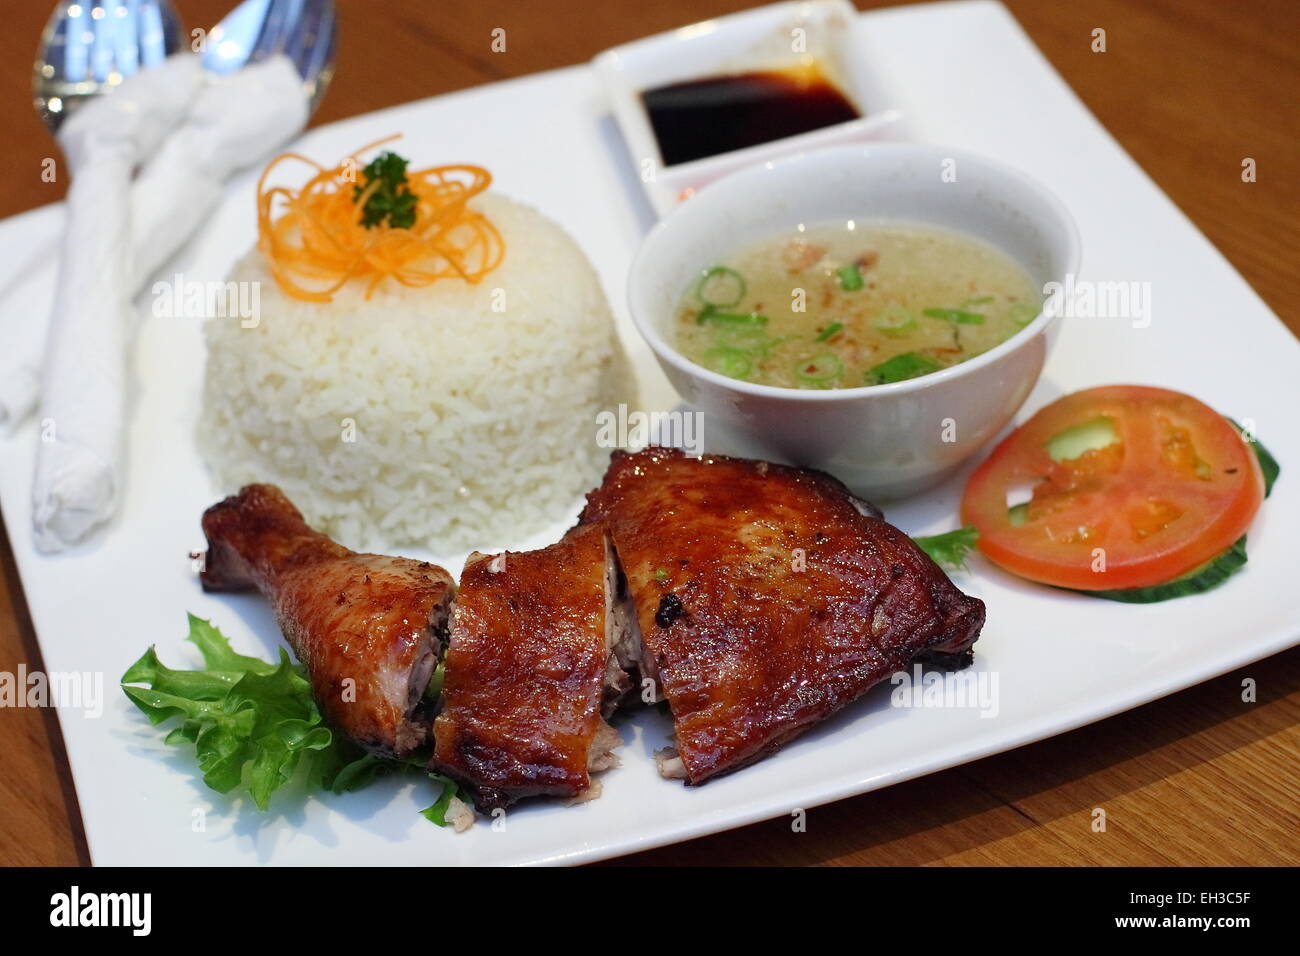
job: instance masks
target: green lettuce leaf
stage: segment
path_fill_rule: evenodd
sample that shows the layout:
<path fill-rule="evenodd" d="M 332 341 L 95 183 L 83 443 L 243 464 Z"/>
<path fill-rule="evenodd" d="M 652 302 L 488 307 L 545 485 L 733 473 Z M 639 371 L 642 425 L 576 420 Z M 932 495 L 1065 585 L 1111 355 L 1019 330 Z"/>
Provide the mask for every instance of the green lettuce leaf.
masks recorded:
<path fill-rule="evenodd" d="M 164 738 L 169 745 L 192 745 L 205 784 L 222 794 L 246 789 L 259 810 L 267 811 L 272 795 L 303 770 L 307 791 L 347 792 L 360 789 L 384 774 L 407 771 L 412 764 L 377 758 L 326 727 L 303 669 L 281 648 L 276 664 L 235 653 L 226 638 L 211 623 L 190 614 L 188 640 L 197 647 L 205 663 L 202 670 L 174 670 L 162 664 L 152 646 L 121 677 L 122 690 L 153 725 L 176 719 L 180 721 Z"/>
<path fill-rule="evenodd" d="M 947 570 L 953 570 L 964 568 L 968 554 L 975 546 L 979 536 L 975 526 L 966 526 L 949 532 L 932 536 L 914 537 L 913 541 L 938 565 Z"/>
<path fill-rule="evenodd" d="M 438 826 L 443 827 L 449 825 L 446 816 L 453 797 L 460 796 L 465 799 L 456 783 L 449 778 L 438 774 L 430 773 L 429 778 L 443 787 L 438 799 L 434 804 L 420 811 L 424 817 Z"/>

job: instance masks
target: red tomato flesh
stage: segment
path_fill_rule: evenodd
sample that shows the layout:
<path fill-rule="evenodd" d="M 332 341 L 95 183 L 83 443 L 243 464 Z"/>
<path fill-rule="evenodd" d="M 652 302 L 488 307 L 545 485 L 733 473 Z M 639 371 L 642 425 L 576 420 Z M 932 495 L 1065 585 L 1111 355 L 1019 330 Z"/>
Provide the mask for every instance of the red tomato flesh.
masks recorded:
<path fill-rule="evenodd" d="M 1144 587 L 1167 582 L 1205 563 L 1230 547 L 1246 530 L 1263 500 L 1265 482 L 1256 456 L 1229 421 L 1193 397 L 1170 390 L 1143 386 L 1119 385 L 1085 389 L 1051 403 L 1005 438 L 971 476 L 962 498 L 962 520 L 979 529 L 979 549 L 998 566 L 1030 580 L 1082 591 Z M 1117 440 L 1058 462 L 1049 454 L 1048 443 L 1067 430 L 1100 420 L 1110 423 Z M 1012 519 L 1008 492 L 1030 489 L 1033 495 Z"/>

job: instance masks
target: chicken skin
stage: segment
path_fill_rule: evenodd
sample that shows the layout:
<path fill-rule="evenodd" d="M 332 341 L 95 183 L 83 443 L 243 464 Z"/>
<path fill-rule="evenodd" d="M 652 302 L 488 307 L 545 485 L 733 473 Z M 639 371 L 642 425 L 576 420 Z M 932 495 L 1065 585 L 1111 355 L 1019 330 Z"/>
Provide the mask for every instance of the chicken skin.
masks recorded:
<path fill-rule="evenodd" d="M 385 757 L 402 757 L 427 741 L 430 721 L 423 698 L 438 659 L 455 588 L 452 578 L 440 567 L 416 560 L 353 552 L 311 529 L 288 498 L 273 485 L 250 485 L 204 512 L 202 524 L 209 545 L 201 582 L 206 591 L 258 589 L 270 600 L 283 635 L 308 673 L 317 702 L 330 723 L 361 746 Z"/>
<path fill-rule="evenodd" d="M 697 784 L 760 759 L 864 693 L 869 687 L 918 658 L 959 666 L 967 664 L 985 618 L 984 603 L 961 593 L 909 537 L 882 520 L 877 509 L 853 496 L 838 480 L 819 472 L 720 456 L 691 458 L 674 449 L 652 448 L 636 453 L 615 452 L 602 485 L 590 494 L 579 525 L 605 527 L 611 536 L 634 608 L 640 638 L 626 645 L 622 664 L 653 680 L 673 711 L 677 754 L 661 757 L 660 772 Z"/>
<path fill-rule="evenodd" d="M 490 811 L 524 797 L 542 795 L 573 797 L 592 795 L 590 774 L 617 764 L 611 748 L 621 742 L 604 718 L 628 684 L 611 651 L 619 611 L 611 606 L 616 588 L 614 564 L 603 528 L 580 528 L 550 547 L 529 553 L 471 554 L 462 574 L 445 663 L 442 709 L 434 724 L 435 750 L 432 768 L 466 784 L 480 810 Z"/>

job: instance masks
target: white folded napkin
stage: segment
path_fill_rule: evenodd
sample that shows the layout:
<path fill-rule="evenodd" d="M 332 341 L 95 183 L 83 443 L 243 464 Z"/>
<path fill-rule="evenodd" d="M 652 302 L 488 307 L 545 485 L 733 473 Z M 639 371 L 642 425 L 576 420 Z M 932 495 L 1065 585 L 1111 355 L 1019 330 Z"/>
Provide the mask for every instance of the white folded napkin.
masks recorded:
<path fill-rule="evenodd" d="M 55 552 L 81 539 L 115 511 L 122 475 L 128 345 L 134 324 L 129 302 L 158 266 L 171 256 L 210 213 L 232 171 L 260 161 L 303 128 L 308 110 L 301 82 L 288 59 L 279 56 L 225 77 L 204 80 L 196 58 L 184 54 L 129 78 L 113 94 L 86 104 L 65 122 L 59 137 L 72 168 L 66 228 L 41 381 L 40 438 L 33 492 L 33 521 L 37 548 Z M 131 186 L 131 171 L 146 157 L 153 156 Z"/>
<path fill-rule="evenodd" d="M 302 131 L 308 117 L 308 104 L 302 80 L 287 56 L 277 55 L 233 74 L 210 78 L 193 105 L 185 125 L 168 138 L 159 152 L 141 172 L 133 188 L 132 222 L 138 288 L 142 286 L 212 213 L 230 176 L 240 169 L 263 164 L 270 156 Z"/>
<path fill-rule="evenodd" d="M 65 121 L 58 134 L 72 177 L 66 202 L 67 215 L 42 381 L 41 430 L 33 492 L 33 517 L 37 548 L 46 551 L 59 550 L 111 514 L 116 497 L 116 477 L 120 474 L 129 288 L 129 186 L 139 161 L 158 147 L 169 129 L 183 117 L 202 77 L 196 56 L 174 56 L 159 67 L 130 76 L 115 92 L 85 104 Z"/>
<path fill-rule="evenodd" d="M 56 270 L 56 247 L 51 243 L 44 256 L 13 278 L 0 292 L 0 438 L 10 434 L 35 407 L 41 361 L 53 299 Z"/>

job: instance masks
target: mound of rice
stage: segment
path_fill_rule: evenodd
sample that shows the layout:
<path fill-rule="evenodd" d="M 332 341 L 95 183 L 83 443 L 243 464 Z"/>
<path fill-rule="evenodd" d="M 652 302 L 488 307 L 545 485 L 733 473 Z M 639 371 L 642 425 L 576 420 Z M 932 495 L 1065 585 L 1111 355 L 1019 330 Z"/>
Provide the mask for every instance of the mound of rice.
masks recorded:
<path fill-rule="evenodd" d="M 328 304 L 307 303 L 283 295 L 255 248 L 234 267 L 230 280 L 260 283 L 260 318 L 256 327 L 243 328 L 238 317 L 209 319 L 205 326 L 208 354 L 199 431 L 200 450 L 224 494 L 250 482 L 275 482 L 287 493 L 313 525 L 354 549 L 413 545 L 439 554 L 511 543 L 557 520 L 601 477 L 609 451 L 596 445 L 596 413 L 634 400 L 632 376 L 618 343 L 608 302 L 587 257 L 559 226 L 531 208 L 491 193 L 474 202 L 495 223 L 506 243 L 505 261 L 477 285 L 450 279 L 412 290 L 386 281 L 366 300 L 362 283 L 352 281 Z"/>

